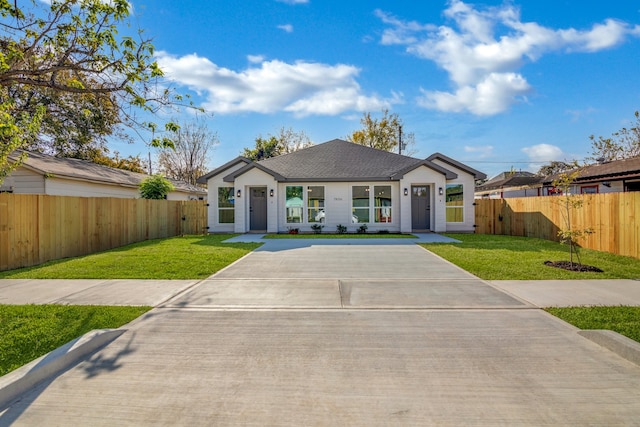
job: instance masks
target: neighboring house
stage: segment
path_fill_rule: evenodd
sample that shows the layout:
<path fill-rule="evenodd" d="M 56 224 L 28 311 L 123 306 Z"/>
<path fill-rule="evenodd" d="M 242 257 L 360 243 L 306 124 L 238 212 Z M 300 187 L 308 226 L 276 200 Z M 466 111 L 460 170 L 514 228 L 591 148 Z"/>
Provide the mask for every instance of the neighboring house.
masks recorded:
<path fill-rule="evenodd" d="M 0 192 L 11 192 L 17 194 L 40 194 L 64 196 L 98 197 L 139 198 L 140 194 L 138 186 L 149 175 L 108 167 L 83 160 L 67 158 L 59 158 L 39 153 L 29 152 L 25 161 L 5 179 L 0 188 Z M 201 200 L 206 198 L 207 194 L 206 190 L 181 181 L 170 180 L 176 189 L 167 195 L 167 200 Z"/>
<path fill-rule="evenodd" d="M 626 159 L 599 163 L 583 167 L 579 169 L 579 174 L 570 190 L 572 194 L 588 194 L 618 192 L 640 191 L 640 157 Z M 553 175 L 544 179 L 542 185 L 542 195 L 554 195 L 560 193 L 559 189 L 554 188 L 553 181 L 557 179 L 560 175 Z"/>
<path fill-rule="evenodd" d="M 255 162 L 239 157 L 202 176 L 197 182 L 208 184 L 210 232 L 284 232 L 296 228 L 303 232 L 310 232 L 313 225 L 323 225 L 325 232 L 335 232 L 337 225 L 344 225 L 350 233 L 366 223 L 369 232 L 384 230 L 391 232 L 433 231 L 438 232 L 453 231 L 470 232 L 474 231 L 474 180 L 487 178 L 484 174 L 441 154 L 435 154 L 424 160 L 400 155 L 336 139 L 295 152 Z"/>
<path fill-rule="evenodd" d="M 475 187 L 475 198 L 487 198 L 496 199 L 521 197 L 539 196 L 543 194 L 541 190 L 543 178 L 526 171 L 508 171 L 502 173 L 483 183 Z"/>

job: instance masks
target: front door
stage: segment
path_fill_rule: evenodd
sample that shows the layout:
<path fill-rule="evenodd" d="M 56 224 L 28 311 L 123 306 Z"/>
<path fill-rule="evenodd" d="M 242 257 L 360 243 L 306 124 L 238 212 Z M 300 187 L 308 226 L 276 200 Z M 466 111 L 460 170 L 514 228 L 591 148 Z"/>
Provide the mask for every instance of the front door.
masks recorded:
<path fill-rule="evenodd" d="M 253 187 L 249 189 L 250 195 L 250 231 L 255 232 L 266 232 L 267 228 L 267 189 L 264 187 Z"/>
<path fill-rule="evenodd" d="M 412 217 L 412 231 L 425 231 L 430 230 L 430 218 L 431 214 L 430 209 L 430 187 L 426 186 L 412 186 L 412 197 L 411 201 Z"/>

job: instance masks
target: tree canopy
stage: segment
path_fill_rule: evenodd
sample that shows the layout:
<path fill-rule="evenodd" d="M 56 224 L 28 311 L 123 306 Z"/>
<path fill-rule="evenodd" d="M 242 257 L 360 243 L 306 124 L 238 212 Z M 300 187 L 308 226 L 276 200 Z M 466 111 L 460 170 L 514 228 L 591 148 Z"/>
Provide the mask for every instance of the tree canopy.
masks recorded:
<path fill-rule="evenodd" d="M 540 167 L 536 174 L 543 177 L 546 176 L 550 176 L 569 171 L 578 167 L 576 162 L 569 163 L 562 161 L 550 161 L 549 163 L 544 165 Z"/>
<path fill-rule="evenodd" d="M 293 152 L 314 145 L 304 131 L 295 131 L 291 128 L 286 128 L 282 127 L 279 131 L 277 135 L 269 135 L 267 139 L 260 136 L 256 138 L 254 148 L 244 148 L 241 155 L 253 161 L 257 161 L 276 156 Z"/>
<path fill-rule="evenodd" d="M 160 171 L 168 177 L 195 185 L 197 178 L 203 175 L 207 172 L 206 168 L 212 151 L 219 141 L 216 133 L 210 131 L 205 123 L 195 121 L 181 124 L 179 129 L 172 131 L 167 137 L 172 141 L 174 148 L 163 148 L 158 156 L 158 160 Z"/>
<path fill-rule="evenodd" d="M 399 152 L 398 148 L 403 122 L 397 113 L 389 114 L 388 109 L 383 109 L 381 118 L 377 119 L 373 117 L 370 112 L 365 112 L 360 121 L 362 128 L 347 136 L 348 141 L 373 148 L 393 152 Z M 415 139 L 412 132 L 407 134 L 403 134 L 402 141 L 405 146 L 415 144 Z M 402 154 L 410 155 L 412 150 L 407 151 L 403 146 Z"/>
<path fill-rule="evenodd" d="M 161 107 L 180 104 L 183 100 L 167 89 L 159 89 L 158 80 L 163 74 L 153 58 L 153 46 L 141 31 L 129 36 L 128 19 L 131 7 L 127 0 L 54 0 L 50 2 L 35 0 L 25 1 L 19 6 L 17 1 L 0 0 L 0 143 L 0 180 L 19 164 L 7 163 L 8 154 L 19 148 L 34 149 L 56 155 L 91 159 L 88 153 L 100 152 L 106 156 L 106 137 L 113 135 L 125 138 L 124 128 L 129 127 L 140 131 L 156 126 L 142 121 L 139 114 L 157 112 Z M 170 145 L 170 141 L 158 138 L 149 143 L 155 146 Z"/>
<path fill-rule="evenodd" d="M 635 120 L 630 127 L 623 127 L 618 131 L 613 133 L 608 139 L 601 136 L 596 137 L 593 135 L 589 136 L 592 146 L 592 155 L 587 160 L 603 162 L 617 160 L 639 156 L 640 154 L 640 111 L 634 112 Z"/>

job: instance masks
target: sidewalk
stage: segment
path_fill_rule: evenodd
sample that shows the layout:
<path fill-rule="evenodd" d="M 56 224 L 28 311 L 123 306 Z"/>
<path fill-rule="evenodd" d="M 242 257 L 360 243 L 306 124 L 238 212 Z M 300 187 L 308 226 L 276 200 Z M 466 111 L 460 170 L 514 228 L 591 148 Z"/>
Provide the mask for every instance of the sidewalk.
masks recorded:
<path fill-rule="evenodd" d="M 126 331 L 103 348 L 23 394 L 0 412 L 0 425 L 113 425 L 167 426 L 182 425 L 575 425 L 633 425 L 640 419 L 640 367 L 581 334 L 576 328 L 474 276 L 412 243 L 371 246 L 362 241 L 352 244 L 288 246 L 269 242 L 206 280 L 175 287 L 176 295 L 126 326 Z M 133 291 L 137 284 L 103 281 L 70 293 L 73 283 L 59 284 L 58 290 L 71 286 L 57 300 L 66 302 L 73 296 L 97 296 L 101 286 L 115 294 L 124 287 Z M 0 283 L 0 296 L 20 285 Z M 162 291 L 154 302 L 167 296 Z"/>

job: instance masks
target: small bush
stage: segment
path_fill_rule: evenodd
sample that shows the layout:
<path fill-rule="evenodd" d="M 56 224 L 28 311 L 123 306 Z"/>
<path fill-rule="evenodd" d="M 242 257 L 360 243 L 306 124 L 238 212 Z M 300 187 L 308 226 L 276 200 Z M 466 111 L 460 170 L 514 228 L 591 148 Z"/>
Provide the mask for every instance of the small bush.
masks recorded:
<path fill-rule="evenodd" d="M 345 234 L 347 231 L 347 227 L 342 225 L 343 224 L 339 224 L 338 226 L 337 224 L 336 230 L 337 234 Z"/>
<path fill-rule="evenodd" d="M 147 199 L 165 199 L 169 192 L 174 190 L 175 188 L 172 183 L 162 176 L 160 175 L 155 175 L 147 178 L 142 181 L 139 186 L 140 193 L 142 198 Z"/>
<path fill-rule="evenodd" d="M 324 225 L 318 224 L 315 224 L 311 225 L 311 227 L 312 231 L 316 234 L 321 234 L 322 230 L 324 227 Z"/>
<path fill-rule="evenodd" d="M 362 234 L 366 233 L 368 228 L 368 227 L 365 223 L 358 228 L 357 233 Z"/>

